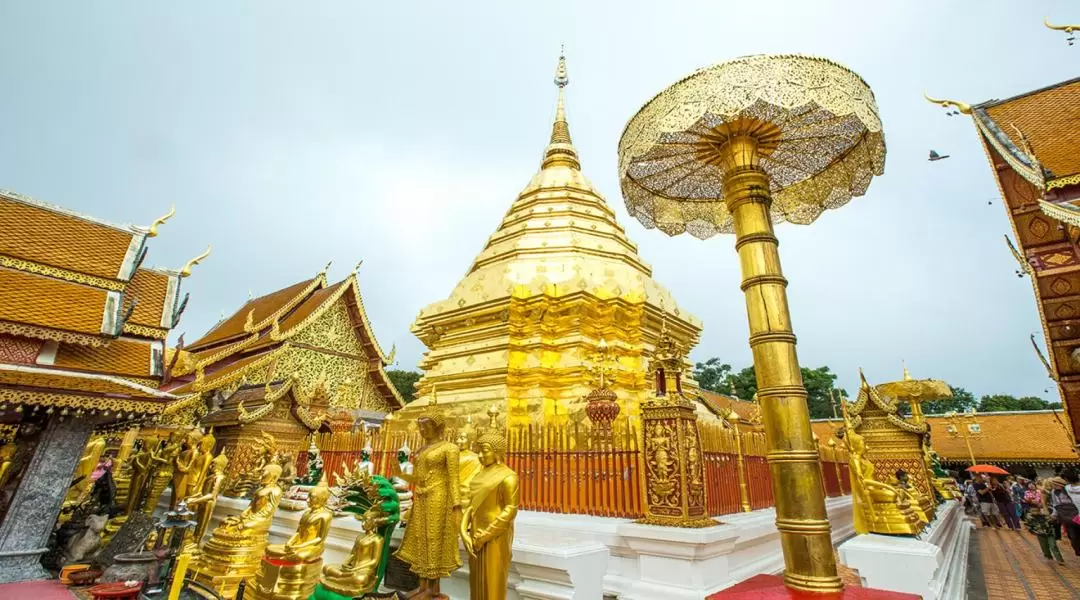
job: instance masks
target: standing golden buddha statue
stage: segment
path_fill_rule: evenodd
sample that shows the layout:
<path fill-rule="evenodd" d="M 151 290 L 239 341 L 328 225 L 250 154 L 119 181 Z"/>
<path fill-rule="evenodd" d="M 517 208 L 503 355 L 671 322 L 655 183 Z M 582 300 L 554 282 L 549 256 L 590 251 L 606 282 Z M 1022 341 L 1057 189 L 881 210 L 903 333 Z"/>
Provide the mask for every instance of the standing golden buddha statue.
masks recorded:
<path fill-rule="evenodd" d="M 177 453 L 173 460 L 172 481 L 172 488 L 170 502 L 170 511 L 175 511 L 180 499 L 188 497 L 196 489 L 195 485 L 199 473 L 197 464 L 200 451 L 200 445 L 203 435 L 199 429 L 195 428 L 187 433 L 181 451 Z"/>
<path fill-rule="evenodd" d="M 308 498 L 308 510 L 301 516 L 296 532 L 282 545 L 272 545 L 268 546 L 255 576 L 249 580 L 246 596 L 254 600 L 307 600 L 318 582 L 322 566 L 322 555 L 334 512 L 325 506 L 331 494 L 324 473 L 317 486 L 310 490 Z"/>
<path fill-rule="evenodd" d="M 182 447 L 184 432 L 178 430 L 170 434 L 169 438 L 158 451 L 153 460 L 154 464 L 152 469 L 147 496 L 143 505 L 143 511 L 147 514 L 152 514 L 166 488 L 171 481 L 174 462 Z"/>
<path fill-rule="evenodd" d="M 463 507 L 467 506 L 469 489 L 472 479 L 482 468 L 480 460 L 476 452 L 472 451 L 472 439 L 468 432 L 462 430 L 458 435 L 455 441 L 459 449 L 459 478 L 461 485 L 461 498 L 463 503 Z"/>
<path fill-rule="evenodd" d="M 483 469 L 471 480 L 468 503 L 461 520 L 461 536 L 469 555 L 470 600 L 505 600 L 512 554 L 513 526 L 518 509 L 519 485 L 517 474 L 503 462 L 507 448 L 506 434 L 495 427 L 493 415 L 492 426 L 475 442 Z"/>
<path fill-rule="evenodd" d="M 235 597 L 239 583 L 255 573 L 267 544 L 270 526 L 283 493 L 277 483 L 281 473 L 281 466 L 271 463 L 262 468 L 259 490 L 255 491 L 248 508 L 238 515 L 227 517 L 212 533 L 210 538 L 203 547 L 195 567 L 196 578 L 214 589 L 225 598 L 230 599 Z"/>
<path fill-rule="evenodd" d="M 201 494 L 187 497 L 184 501 L 189 508 L 194 508 L 196 512 L 196 526 L 193 532 L 190 544 L 197 548 L 201 543 L 206 531 L 225 480 L 225 469 L 228 463 L 228 458 L 223 452 L 213 459 L 210 464 L 210 472 L 203 478 Z"/>
<path fill-rule="evenodd" d="M 73 482 L 67 491 L 62 506 L 60 521 L 64 522 L 70 518 L 72 510 L 87 498 L 94 483 L 91 476 L 106 446 L 106 442 L 103 436 L 96 436 L 88 443 L 78 463 L 72 478 Z"/>
<path fill-rule="evenodd" d="M 442 439 L 445 428 L 445 418 L 432 403 L 427 413 L 417 419 L 417 425 L 425 444 L 416 454 L 414 475 L 397 472 L 398 477 L 415 486 L 413 502 L 404 538 L 396 556 L 410 565 L 410 570 L 420 578 L 420 587 L 408 597 L 423 600 L 431 598 L 447 598 L 440 591 L 440 579 L 448 576 L 462 565 L 458 547 L 458 529 L 461 519 L 461 492 L 459 474 L 459 451 L 457 445 Z"/>
<path fill-rule="evenodd" d="M 140 504 L 146 492 L 151 473 L 155 465 L 154 459 L 155 455 L 147 441 L 137 439 L 135 453 L 130 460 L 131 472 L 128 487 L 126 506 L 124 512 L 125 520 L 140 508 Z"/>
<path fill-rule="evenodd" d="M 202 436 L 198 443 L 198 452 L 195 458 L 192 468 L 193 475 L 188 494 L 198 493 L 202 488 L 206 477 L 210 470 L 213 459 L 213 450 L 216 443 L 216 439 L 211 431 Z"/>

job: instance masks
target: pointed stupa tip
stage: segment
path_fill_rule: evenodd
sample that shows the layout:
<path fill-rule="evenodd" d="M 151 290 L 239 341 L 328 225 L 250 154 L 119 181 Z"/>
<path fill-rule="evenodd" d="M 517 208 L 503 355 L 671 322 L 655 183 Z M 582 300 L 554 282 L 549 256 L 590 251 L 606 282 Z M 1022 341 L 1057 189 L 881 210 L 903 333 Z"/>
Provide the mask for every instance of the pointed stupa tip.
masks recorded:
<path fill-rule="evenodd" d="M 546 150 L 542 168 L 546 168 L 550 166 L 568 166 L 575 169 L 580 169 L 580 165 L 575 148 L 573 146 L 565 111 L 565 100 L 564 89 L 569 83 L 564 50 L 561 49 L 554 80 L 555 85 L 558 89 L 556 112 L 549 144 Z"/>
<path fill-rule="evenodd" d="M 913 379 L 907 367 L 906 366 L 906 362 L 902 361 L 903 373 L 903 381 L 910 381 Z"/>

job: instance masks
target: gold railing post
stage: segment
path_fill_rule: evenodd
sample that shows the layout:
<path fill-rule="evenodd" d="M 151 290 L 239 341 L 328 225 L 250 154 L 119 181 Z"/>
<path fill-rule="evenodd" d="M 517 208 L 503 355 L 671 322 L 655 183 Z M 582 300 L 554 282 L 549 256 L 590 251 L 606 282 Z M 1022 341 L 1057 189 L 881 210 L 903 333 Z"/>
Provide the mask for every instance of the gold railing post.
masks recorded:
<path fill-rule="evenodd" d="M 736 464 L 740 496 L 741 509 L 745 512 L 751 512 L 752 508 L 750 500 L 746 468 L 739 425 L 739 415 L 732 410 L 727 417 L 728 422 L 733 426 L 734 433 L 736 456 Z"/>

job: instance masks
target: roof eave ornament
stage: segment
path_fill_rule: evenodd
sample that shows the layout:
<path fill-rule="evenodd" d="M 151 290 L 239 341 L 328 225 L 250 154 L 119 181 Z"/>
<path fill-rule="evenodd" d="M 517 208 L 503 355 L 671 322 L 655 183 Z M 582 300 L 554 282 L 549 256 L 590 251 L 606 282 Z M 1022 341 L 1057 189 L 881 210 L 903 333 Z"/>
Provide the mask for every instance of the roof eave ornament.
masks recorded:
<path fill-rule="evenodd" d="M 966 103 L 947 99 L 936 99 L 931 97 L 926 93 L 924 91 L 924 98 L 930 103 L 939 105 L 947 109 L 947 116 L 953 116 L 957 114 L 971 115 L 972 111 L 972 106 Z M 955 108 L 955 111 L 949 111 L 950 108 Z"/>
<path fill-rule="evenodd" d="M 1074 45 L 1075 40 L 1074 31 L 1080 31 L 1080 24 L 1064 25 L 1054 25 L 1050 23 L 1048 17 L 1044 17 L 1044 24 L 1048 29 L 1065 32 L 1067 35 L 1066 40 L 1068 45 L 1070 46 Z"/>
<path fill-rule="evenodd" d="M 211 254 L 212 246 L 208 245 L 207 249 L 201 254 L 190 260 L 180 269 L 180 277 L 187 277 L 191 275 L 191 269 L 196 265 L 200 263 Z"/>
<path fill-rule="evenodd" d="M 154 221 L 147 229 L 146 233 L 147 237 L 156 237 L 158 234 L 158 227 L 163 224 L 175 215 L 176 209 L 175 204 L 173 204 L 167 213 Z"/>

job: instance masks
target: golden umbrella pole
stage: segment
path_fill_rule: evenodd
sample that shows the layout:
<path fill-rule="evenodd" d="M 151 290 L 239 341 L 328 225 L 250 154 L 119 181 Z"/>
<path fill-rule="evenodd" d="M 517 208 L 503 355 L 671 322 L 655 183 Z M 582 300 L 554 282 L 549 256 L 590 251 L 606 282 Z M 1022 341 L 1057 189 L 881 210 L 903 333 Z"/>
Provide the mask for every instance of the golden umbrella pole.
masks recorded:
<path fill-rule="evenodd" d="M 836 208 L 864 192 L 873 176 L 884 171 L 884 141 L 871 90 L 855 73 L 833 62 L 815 57 L 785 55 L 746 57 L 708 67 L 676 83 L 648 102 L 628 123 L 619 144 L 621 185 L 629 212 L 644 224 L 672 235 L 688 232 L 702 239 L 718 233 L 735 233 L 750 331 L 749 341 L 753 354 L 780 535 L 786 564 L 784 580 L 789 589 L 827 593 L 842 590 L 826 515 L 819 455 L 815 450 L 792 327 L 773 223 L 782 220 L 808 225 L 827 208 Z"/>

